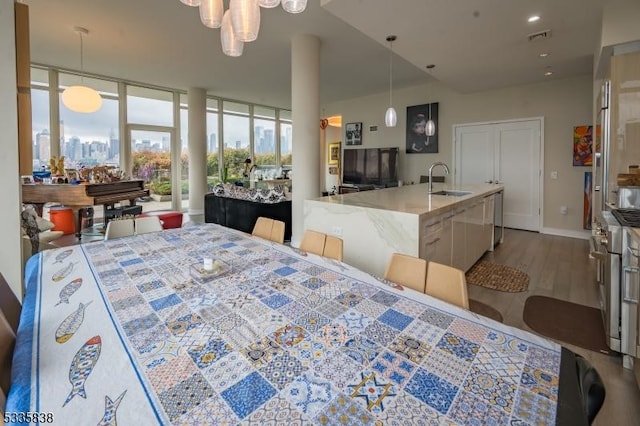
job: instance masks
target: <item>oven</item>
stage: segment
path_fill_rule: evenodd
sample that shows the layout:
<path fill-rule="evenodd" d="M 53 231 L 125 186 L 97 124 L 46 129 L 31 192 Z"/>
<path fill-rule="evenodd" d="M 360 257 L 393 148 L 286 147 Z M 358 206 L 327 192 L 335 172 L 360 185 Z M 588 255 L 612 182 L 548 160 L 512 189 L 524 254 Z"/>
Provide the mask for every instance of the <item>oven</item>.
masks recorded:
<path fill-rule="evenodd" d="M 598 267 L 598 279 L 600 298 L 600 306 L 602 314 L 607 344 L 613 351 L 621 352 L 620 307 L 621 258 L 622 250 L 622 227 L 611 211 L 601 211 L 596 218 L 593 236 L 591 242 L 591 251 L 592 257 L 596 258 Z"/>
<path fill-rule="evenodd" d="M 621 296 L 622 300 L 621 309 L 621 330 L 625 331 L 621 337 L 621 352 L 636 357 L 639 355 L 638 350 L 638 305 L 640 297 L 640 228 L 625 228 L 623 235 L 623 244 L 625 248 L 622 258 L 622 281 Z"/>

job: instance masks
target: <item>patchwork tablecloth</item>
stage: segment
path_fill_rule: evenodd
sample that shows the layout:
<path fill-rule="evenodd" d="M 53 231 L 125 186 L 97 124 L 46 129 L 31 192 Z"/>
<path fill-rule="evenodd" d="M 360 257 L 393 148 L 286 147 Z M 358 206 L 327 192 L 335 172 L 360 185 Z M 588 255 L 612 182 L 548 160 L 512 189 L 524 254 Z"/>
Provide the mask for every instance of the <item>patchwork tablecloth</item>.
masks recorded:
<path fill-rule="evenodd" d="M 554 424 L 556 416 L 560 361 L 559 345 L 376 278 L 347 265 L 211 224 L 196 226 L 42 252 L 28 284 L 14 364 L 14 381 L 8 398 L 7 413 L 51 414 L 57 424 L 167 424 L 376 424 L 404 425 L 413 424 Z M 201 272 L 204 257 L 213 257 L 222 268 L 218 276 Z"/>

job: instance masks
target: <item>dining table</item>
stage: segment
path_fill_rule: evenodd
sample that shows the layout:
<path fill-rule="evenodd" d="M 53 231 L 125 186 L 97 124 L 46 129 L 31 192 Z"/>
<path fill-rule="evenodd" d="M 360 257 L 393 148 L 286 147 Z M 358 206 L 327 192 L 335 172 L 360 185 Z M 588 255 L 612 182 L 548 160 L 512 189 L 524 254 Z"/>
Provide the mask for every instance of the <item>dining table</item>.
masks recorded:
<path fill-rule="evenodd" d="M 116 425 L 338 424 L 379 425 L 572 425 L 585 424 L 573 352 L 546 338 L 501 323 L 367 273 L 341 262 L 214 224 L 195 225 L 105 241 L 98 241 L 44 251 L 29 259 L 25 274 L 26 291 L 13 361 L 11 384 L 4 417 L 7 424 Z"/>

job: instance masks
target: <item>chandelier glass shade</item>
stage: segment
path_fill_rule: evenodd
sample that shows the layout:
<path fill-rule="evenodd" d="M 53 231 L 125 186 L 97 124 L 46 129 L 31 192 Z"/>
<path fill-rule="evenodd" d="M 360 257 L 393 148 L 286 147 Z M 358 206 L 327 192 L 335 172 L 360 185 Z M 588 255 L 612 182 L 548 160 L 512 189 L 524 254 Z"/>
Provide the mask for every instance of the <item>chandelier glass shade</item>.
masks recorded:
<path fill-rule="evenodd" d="M 224 8 L 224 0 L 179 0 L 183 4 L 194 7 L 200 6 L 200 17 L 203 24 L 210 28 L 221 28 L 221 42 L 223 51 L 226 55 L 236 57 L 242 55 L 244 43 L 257 40 L 260 27 L 260 8 L 274 8 L 281 4 L 284 10 L 290 13 L 302 13 L 306 8 L 308 0 L 229 0 L 229 7 L 225 13 Z M 229 23 L 225 25 L 224 17 L 228 14 Z"/>
<path fill-rule="evenodd" d="M 199 7 L 200 15 L 201 20 L 204 25 L 210 28 L 220 28 L 222 24 L 222 20 L 224 13 L 223 0 L 202 0 Z"/>
<path fill-rule="evenodd" d="M 250 42 L 257 39 L 260 26 L 260 8 L 258 4 L 258 0 L 230 0 L 229 10 L 231 14 L 231 18 L 235 35 L 237 39 L 243 42 Z"/>
<path fill-rule="evenodd" d="M 272 8 L 276 7 L 280 4 L 280 0 L 259 0 L 259 6 L 265 8 Z"/>
<path fill-rule="evenodd" d="M 282 6 L 285 11 L 289 13 L 299 13 L 303 12 L 306 8 L 307 4 L 307 0 L 282 0 Z"/>
<path fill-rule="evenodd" d="M 434 136 L 436 128 L 435 123 L 432 119 L 431 112 L 431 102 L 429 105 L 429 112 L 428 110 L 429 115 L 428 120 L 425 127 L 425 132 L 427 136 Z"/>
<path fill-rule="evenodd" d="M 100 109 L 102 105 L 102 99 L 98 92 L 88 87 L 79 85 L 75 85 L 66 88 L 61 95 L 63 104 L 72 111 L 83 113 L 93 113 Z"/>
<path fill-rule="evenodd" d="M 393 107 L 389 107 L 386 111 L 385 116 L 385 123 L 386 127 L 395 127 L 397 123 L 397 114 L 394 108 Z"/>
<path fill-rule="evenodd" d="M 243 51 L 244 43 L 236 38 L 233 28 L 230 12 L 228 9 L 223 16 L 221 30 L 221 41 L 223 53 L 228 56 L 234 57 L 238 57 L 242 55 Z"/>
<path fill-rule="evenodd" d="M 96 90 L 82 85 L 76 85 L 65 88 L 61 96 L 63 104 L 72 111 L 82 113 L 93 113 L 100 109 L 102 105 L 102 98 Z M 74 27 L 74 31 L 80 36 L 80 58 L 81 78 L 83 82 L 82 74 L 84 73 L 83 60 L 83 41 L 82 36 L 89 33 L 86 28 L 78 27 Z"/>

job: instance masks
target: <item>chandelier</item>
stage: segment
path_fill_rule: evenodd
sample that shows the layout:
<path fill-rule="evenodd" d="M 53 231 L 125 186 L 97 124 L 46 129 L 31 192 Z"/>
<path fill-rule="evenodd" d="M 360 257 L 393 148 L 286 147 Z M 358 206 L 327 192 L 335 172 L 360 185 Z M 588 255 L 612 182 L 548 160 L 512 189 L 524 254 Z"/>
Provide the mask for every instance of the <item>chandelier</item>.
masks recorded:
<path fill-rule="evenodd" d="M 67 87 L 63 92 L 61 96 L 62 101 L 65 106 L 72 111 L 83 113 L 93 113 L 100 109 L 102 105 L 102 99 L 99 93 L 95 90 L 87 86 L 81 84 Z M 80 57 L 81 79 L 82 84 L 84 81 L 83 52 L 83 41 L 82 36 L 88 34 L 89 32 L 86 28 L 80 27 L 74 27 L 73 31 L 79 35 L 80 39 Z"/>
<path fill-rule="evenodd" d="M 303 12 L 307 5 L 307 0 L 229 0 L 229 8 L 224 11 L 224 0 L 179 0 L 183 4 L 194 7 L 199 7 L 201 20 L 204 25 L 210 28 L 221 28 L 221 42 L 223 51 L 227 56 L 237 57 L 242 55 L 244 43 L 256 40 L 258 36 L 260 25 L 260 8 L 274 8 L 280 4 L 286 12 L 295 14 Z"/>

